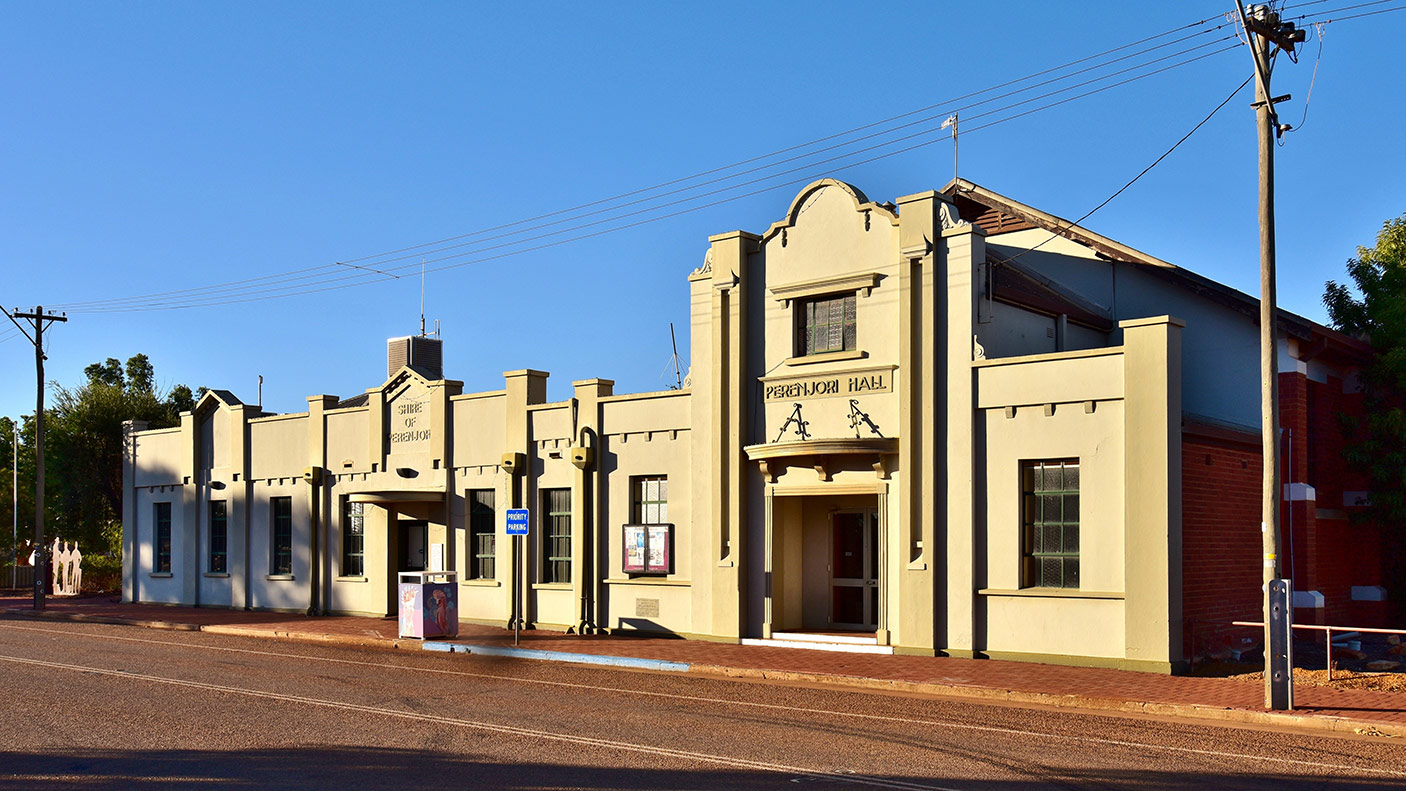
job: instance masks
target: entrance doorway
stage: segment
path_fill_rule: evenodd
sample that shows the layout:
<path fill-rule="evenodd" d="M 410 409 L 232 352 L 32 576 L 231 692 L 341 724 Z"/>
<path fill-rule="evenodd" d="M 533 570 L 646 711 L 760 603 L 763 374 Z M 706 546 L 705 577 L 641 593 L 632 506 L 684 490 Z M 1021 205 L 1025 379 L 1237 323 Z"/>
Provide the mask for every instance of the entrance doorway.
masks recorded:
<path fill-rule="evenodd" d="M 879 606 L 878 597 L 878 566 L 879 526 L 877 509 L 846 509 L 831 512 L 831 556 L 830 571 L 831 602 L 830 623 L 835 628 L 871 631 L 877 628 Z"/>
<path fill-rule="evenodd" d="M 399 521 L 399 571 L 423 571 L 427 570 L 428 530 L 428 521 Z"/>

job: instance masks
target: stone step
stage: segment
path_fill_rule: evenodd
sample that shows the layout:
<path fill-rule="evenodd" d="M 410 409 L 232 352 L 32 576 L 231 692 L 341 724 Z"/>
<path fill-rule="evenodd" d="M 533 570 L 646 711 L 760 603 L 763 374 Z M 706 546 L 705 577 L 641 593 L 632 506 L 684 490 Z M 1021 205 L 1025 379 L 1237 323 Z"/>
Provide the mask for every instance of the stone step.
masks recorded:
<path fill-rule="evenodd" d="M 873 644 L 862 644 L 808 641 L 793 639 L 768 639 L 746 638 L 740 642 L 745 646 L 770 647 L 797 649 L 805 649 L 834 652 L 873 654 L 893 655 L 893 647 Z"/>

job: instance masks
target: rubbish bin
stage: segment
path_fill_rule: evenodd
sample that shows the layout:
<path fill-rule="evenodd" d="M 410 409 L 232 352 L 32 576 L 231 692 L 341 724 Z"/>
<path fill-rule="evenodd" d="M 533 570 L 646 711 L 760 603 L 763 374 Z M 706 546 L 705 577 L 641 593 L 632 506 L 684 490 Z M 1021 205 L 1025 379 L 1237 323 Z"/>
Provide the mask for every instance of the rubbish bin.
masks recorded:
<path fill-rule="evenodd" d="M 399 572 L 399 636 L 403 638 L 458 637 L 457 584 L 457 571 L 433 571 L 429 572 Z"/>

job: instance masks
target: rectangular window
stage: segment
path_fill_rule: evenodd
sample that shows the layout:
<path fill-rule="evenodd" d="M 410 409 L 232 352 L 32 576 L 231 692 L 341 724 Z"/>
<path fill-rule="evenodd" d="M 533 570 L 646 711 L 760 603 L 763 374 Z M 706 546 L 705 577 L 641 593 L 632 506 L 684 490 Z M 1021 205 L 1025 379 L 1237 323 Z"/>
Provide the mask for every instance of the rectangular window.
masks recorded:
<path fill-rule="evenodd" d="M 209 546 L 208 569 L 210 573 L 227 573 L 227 514 L 225 501 L 210 501 L 209 506 Z"/>
<path fill-rule="evenodd" d="M 470 562 L 469 579 L 495 579 L 496 537 L 495 494 L 493 490 L 470 490 L 468 498 L 469 513 L 468 517 Z"/>
<path fill-rule="evenodd" d="M 628 574 L 666 575 L 671 572 L 672 525 L 668 524 L 668 488 L 666 475 L 652 476 L 636 476 L 631 478 L 632 523 L 623 527 L 624 559 L 622 570 Z"/>
<path fill-rule="evenodd" d="M 571 493 L 569 489 L 548 489 L 542 491 L 543 512 L 545 516 L 542 525 L 540 544 L 543 550 L 542 583 L 571 583 Z"/>
<path fill-rule="evenodd" d="M 834 295 L 798 301 L 797 324 L 797 355 L 801 356 L 856 349 L 856 294 Z"/>
<path fill-rule="evenodd" d="M 271 561 L 270 574 L 287 575 L 292 573 L 292 505 L 290 497 L 275 497 L 270 499 L 271 525 Z"/>
<path fill-rule="evenodd" d="M 636 476 L 631 478 L 632 504 L 632 524 L 664 524 L 668 522 L 667 476 Z"/>
<path fill-rule="evenodd" d="M 154 572 L 169 573 L 171 569 L 172 540 L 171 533 L 171 503 L 167 502 L 154 503 L 155 545 L 155 559 Z"/>
<path fill-rule="evenodd" d="M 364 576 L 364 526 L 365 522 L 364 503 L 347 502 L 344 510 L 342 528 L 342 557 L 341 576 Z"/>
<path fill-rule="evenodd" d="M 1023 562 L 1022 579 L 1024 587 L 1079 588 L 1079 463 L 1077 459 L 1049 461 L 1025 461 L 1021 463 L 1023 540 Z"/>

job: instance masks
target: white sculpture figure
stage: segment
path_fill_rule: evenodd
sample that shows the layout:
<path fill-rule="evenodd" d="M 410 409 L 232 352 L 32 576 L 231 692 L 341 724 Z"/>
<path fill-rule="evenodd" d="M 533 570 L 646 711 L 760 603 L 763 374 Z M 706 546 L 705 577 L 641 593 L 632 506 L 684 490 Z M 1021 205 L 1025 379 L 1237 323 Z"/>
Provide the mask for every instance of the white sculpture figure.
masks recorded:
<path fill-rule="evenodd" d="M 51 560 L 53 579 L 54 595 L 70 596 L 76 595 L 81 585 L 81 569 L 79 565 L 81 561 L 81 554 L 75 541 L 71 546 L 56 539 L 53 548 Z"/>
<path fill-rule="evenodd" d="M 82 555 L 75 540 L 70 555 L 71 566 L 70 577 L 70 585 L 69 589 L 72 595 L 78 595 L 81 591 L 81 580 L 82 576 L 81 563 Z"/>
<path fill-rule="evenodd" d="M 56 537 L 51 552 L 51 563 L 52 585 L 55 595 L 61 595 L 64 590 L 63 586 L 65 581 L 63 574 L 67 553 L 60 541 Z"/>

